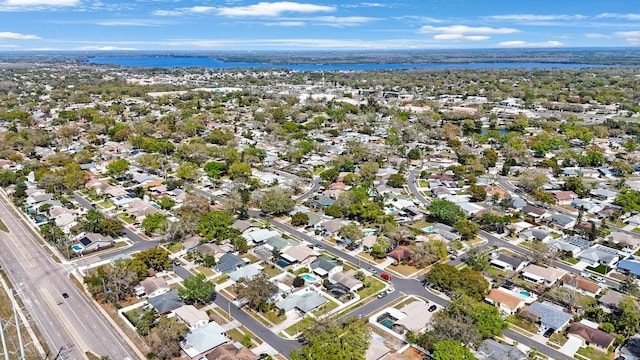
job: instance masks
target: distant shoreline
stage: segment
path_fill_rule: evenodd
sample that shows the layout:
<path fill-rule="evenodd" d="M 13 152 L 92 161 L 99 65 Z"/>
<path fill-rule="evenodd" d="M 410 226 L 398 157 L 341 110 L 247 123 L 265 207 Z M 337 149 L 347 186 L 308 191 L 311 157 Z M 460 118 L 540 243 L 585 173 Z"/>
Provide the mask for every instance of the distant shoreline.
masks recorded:
<path fill-rule="evenodd" d="M 334 62 L 323 63 L 273 62 L 228 61 L 202 56 L 151 56 L 122 56 L 94 57 L 86 59 L 86 64 L 103 65 L 109 65 L 134 68 L 161 68 L 166 69 L 177 68 L 242 69 L 283 69 L 297 71 L 362 71 L 385 70 L 434 69 L 506 69 L 510 68 L 519 69 L 564 69 L 587 68 L 600 68 L 608 65 L 577 63 L 533 62 L 481 62 L 439 63 L 431 62 L 425 63 L 365 62 L 350 62 L 346 63 Z"/>

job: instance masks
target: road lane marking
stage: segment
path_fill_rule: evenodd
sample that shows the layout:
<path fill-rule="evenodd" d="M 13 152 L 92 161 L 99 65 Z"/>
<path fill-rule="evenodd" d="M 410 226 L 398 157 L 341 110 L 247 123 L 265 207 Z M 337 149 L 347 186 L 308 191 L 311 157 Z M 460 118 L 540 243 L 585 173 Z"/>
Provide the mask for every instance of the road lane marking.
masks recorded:
<path fill-rule="evenodd" d="M 31 268 L 36 268 L 37 266 L 31 255 L 24 247 L 23 243 L 17 240 L 16 235 L 11 232 L 7 235 L 11 240 L 15 249 L 16 249 L 20 252 L 22 256 L 28 263 Z"/>
<path fill-rule="evenodd" d="M 75 328 L 69 326 L 71 323 L 67 317 L 65 311 L 63 311 L 46 288 L 42 287 L 39 290 L 51 309 L 54 314 L 60 321 L 62 325 L 66 330 L 67 333 L 76 345 L 78 349 L 81 353 L 85 353 L 90 349 L 84 341 L 84 337 L 75 330 Z"/>

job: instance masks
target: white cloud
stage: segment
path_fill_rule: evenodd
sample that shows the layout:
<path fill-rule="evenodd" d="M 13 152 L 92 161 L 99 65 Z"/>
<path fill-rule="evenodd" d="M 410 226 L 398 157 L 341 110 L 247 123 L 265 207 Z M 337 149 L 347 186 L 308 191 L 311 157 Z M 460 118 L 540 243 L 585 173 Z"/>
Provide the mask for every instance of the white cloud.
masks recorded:
<path fill-rule="evenodd" d="M 537 42 L 517 41 L 505 41 L 497 44 L 498 46 L 505 47 L 516 47 L 520 48 L 529 47 L 557 47 L 565 45 L 562 42 L 556 41 Z"/>
<path fill-rule="evenodd" d="M 324 25 L 336 27 L 344 27 L 355 26 L 366 23 L 378 20 L 379 19 L 368 17 L 360 17 L 358 16 L 346 17 L 324 16 L 312 18 L 311 20 L 316 21 L 320 23 L 320 25 Z"/>
<path fill-rule="evenodd" d="M 233 7 L 221 7 L 216 10 L 219 15 L 232 17 L 251 16 L 278 16 L 288 12 L 304 13 L 327 12 L 331 12 L 335 11 L 335 7 L 329 6 L 324 6 L 306 3 L 286 2 L 262 2 L 253 5 Z"/>
<path fill-rule="evenodd" d="M 1 4 L 8 6 L 67 6 L 75 6 L 80 4 L 80 0 L 6 0 Z"/>
<path fill-rule="evenodd" d="M 11 32 L 0 32 L 0 40 L 36 40 L 41 38 L 35 35 L 29 35 Z"/>
<path fill-rule="evenodd" d="M 426 48 L 437 44 L 422 40 L 421 41 L 398 39 L 377 41 L 322 39 L 295 38 L 293 39 L 266 39 L 244 40 L 218 40 L 196 39 L 180 39 L 164 42 L 159 45 L 183 48 L 237 49 L 256 48 L 263 49 L 389 49 Z"/>
<path fill-rule="evenodd" d="M 640 14 L 632 13 L 623 14 L 615 13 L 604 13 L 597 15 L 596 18 L 613 18 L 629 20 L 640 20 Z"/>
<path fill-rule="evenodd" d="M 481 41 L 491 39 L 488 35 L 505 34 L 510 34 L 519 32 L 519 30 L 512 28 L 495 28 L 483 26 L 481 27 L 472 27 L 464 25 L 456 25 L 440 27 L 425 25 L 419 29 L 419 33 L 430 34 L 436 34 L 432 37 L 437 40 L 473 41 Z"/>
<path fill-rule="evenodd" d="M 597 33 L 589 33 L 585 34 L 586 39 L 587 38 L 594 39 L 601 39 L 610 38 L 611 36 L 603 34 Z"/>
<path fill-rule="evenodd" d="M 145 27 L 160 26 L 165 24 L 157 21 L 150 20 L 140 19 L 135 19 L 131 20 L 109 20 L 99 21 L 94 24 L 102 26 L 132 26 Z"/>
<path fill-rule="evenodd" d="M 490 38 L 489 36 L 483 35 L 472 35 L 454 34 L 445 33 L 441 34 L 437 34 L 433 36 L 434 39 L 439 40 L 445 40 L 466 41 L 480 41 L 489 40 Z"/>
<path fill-rule="evenodd" d="M 640 45 L 640 31 L 626 31 L 622 32 L 618 32 L 614 33 L 614 36 L 618 37 L 623 38 L 629 43 L 633 45 Z"/>
<path fill-rule="evenodd" d="M 305 22 L 301 21 L 280 21 L 278 22 L 272 22 L 266 23 L 263 25 L 272 26 L 282 26 L 287 27 L 304 26 L 305 24 Z"/>
<path fill-rule="evenodd" d="M 125 50 L 129 51 L 130 50 L 139 50 L 135 48 L 130 48 L 111 46 L 101 46 L 103 47 L 95 46 L 82 46 L 84 47 L 79 47 L 74 50 L 93 51 L 110 51 Z"/>
<path fill-rule="evenodd" d="M 586 18 L 586 16 L 577 14 L 576 15 L 558 14 L 543 15 L 535 14 L 507 14 L 503 15 L 497 15 L 484 17 L 487 19 L 526 22 L 555 21 L 558 20 L 581 20 Z"/>
<path fill-rule="evenodd" d="M 215 7 L 205 6 L 193 6 L 195 7 L 188 8 L 188 10 L 189 12 L 198 14 L 207 13 L 213 12 L 216 8 Z"/>

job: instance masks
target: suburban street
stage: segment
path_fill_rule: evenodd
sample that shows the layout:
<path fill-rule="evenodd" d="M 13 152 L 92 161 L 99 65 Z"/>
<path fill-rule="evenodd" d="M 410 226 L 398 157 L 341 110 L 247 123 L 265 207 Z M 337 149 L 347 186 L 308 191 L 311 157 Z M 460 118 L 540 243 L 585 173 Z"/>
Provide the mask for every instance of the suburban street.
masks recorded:
<path fill-rule="evenodd" d="M 134 354 L 90 302 L 72 282 L 63 266 L 55 262 L 26 228 L 28 225 L 22 223 L 22 217 L 16 217 L 5 203 L 6 199 L 3 195 L 0 204 L 0 216 L 9 229 L 10 233 L 0 232 L 0 262 L 14 286 L 20 289 L 20 297 L 48 345 L 53 357 L 65 346 L 70 350 L 64 351 L 66 359 L 86 359 L 85 352 L 91 351 L 102 356 L 107 356 L 111 359 L 136 358 Z M 63 298 L 62 293 L 68 293 L 68 298 Z"/>

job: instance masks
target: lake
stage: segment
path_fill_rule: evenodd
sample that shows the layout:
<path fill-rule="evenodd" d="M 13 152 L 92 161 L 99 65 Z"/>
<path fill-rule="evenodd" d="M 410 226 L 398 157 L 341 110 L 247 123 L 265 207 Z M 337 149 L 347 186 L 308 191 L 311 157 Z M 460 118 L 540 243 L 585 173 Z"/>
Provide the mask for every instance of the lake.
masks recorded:
<path fill-rule="evenodd" d="M 423 69 L 543 69 L 551 69 L 556 68 L 567 69 L 604 67 L 599 65 L 568 63 L 542 63 L 532 62 L 528 63 L 506 62 L 484 63 L 480 62 L 476 63 L 388 63 L 366 64 L 279 64 L 232 62 L 225 62 L 214 58 L 202 57 L 158 56 L 124 56 L 122 57 L 94 57 L 87 59 L 87 63 L 106 65 L 106 64 L 127 67 L 160 68 L 181 68 L 198 67 L 216 69 L 249 68 L 276 68 L 300 71 L 359 71 L 382 70 Z"/>

